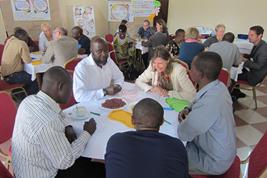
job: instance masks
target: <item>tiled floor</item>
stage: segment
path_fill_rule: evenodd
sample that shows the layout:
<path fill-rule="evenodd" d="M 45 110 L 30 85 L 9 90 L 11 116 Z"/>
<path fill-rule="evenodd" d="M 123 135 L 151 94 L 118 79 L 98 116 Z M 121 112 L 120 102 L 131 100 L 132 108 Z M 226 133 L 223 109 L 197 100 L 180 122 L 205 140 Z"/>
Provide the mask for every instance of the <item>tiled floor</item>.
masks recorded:
<path fill-rule="evenodd" d="M 264 82 L 257 88 L 257 93 L 258 109 L 254 110 L 255 104 L 254 106 L 254 101 L 252 97 L 252 91 L 241 90 L 247 94 L 246 98 L 239 99 L 237 103 L 234 103 L 235 110 L 234 115 L 236 123 L 237 145 L 237 153 L 241 160 L 244 160 L 249 154 L 254 147 L 263 135 L 267 130 L 267 77 Z M 8 150 L 8 145 L 10 145 L 10 141 L 4 145 L 0 145 L 0 149 L 4 147 L 5 152 Z M 244 172 L 245 166 L 241 166 L 242 172 Z"/>
<path fill-rule="evenodd" d="M 241 90 L 248 95 L 244 99 L 239 99 L 237 103 L 234 104 L 235 111 L 234 114 L 236 123 L 237 145 L 237 153 L 241 160 L 244 160 L 249 155 L 251 151 L 263 135 L 267 130 L 267 77 L 262 84 L 258 87 L 256 87 L 258 109 L 254 111 L 255 105 L 254 101 L 252 97 L 252 91 L 246 90 Z M 245 165 L 241 166 L 242 173 L 244 173 Z"/>

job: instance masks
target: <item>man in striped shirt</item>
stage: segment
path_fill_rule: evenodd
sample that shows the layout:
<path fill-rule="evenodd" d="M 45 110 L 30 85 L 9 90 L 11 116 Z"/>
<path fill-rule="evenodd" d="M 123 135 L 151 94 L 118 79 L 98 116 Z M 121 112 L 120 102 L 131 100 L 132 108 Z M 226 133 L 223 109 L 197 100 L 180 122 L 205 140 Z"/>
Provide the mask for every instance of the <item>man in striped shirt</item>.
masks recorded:
<path fill-rule="evenodd" d="M 94 132 L 96 128 L 96 122 L 92 119 L 84 124 L 84 130 L 77 139 L 73 131 L 65 133 L 67 122 L 58 104 L 56 103 L 66 103 L 71 93 L 72 87 L 72 82 L 68 73 L 61 67 L 51 67 L 44 75 L 41 91 L 34 95 L 29 96 L 23 100 L 18 109 L 16 119 L 12 140 L 12 160 L 14 172 L 17 178 L 45 178 L 56 177 L 58 169 L 66 169 L 72 166 L 77 158 L 81 156 L 90 137 Z M 67 128 L 71 130 L 71 126 Z M 78 177 L 74 175 L 71 177 Z"/>

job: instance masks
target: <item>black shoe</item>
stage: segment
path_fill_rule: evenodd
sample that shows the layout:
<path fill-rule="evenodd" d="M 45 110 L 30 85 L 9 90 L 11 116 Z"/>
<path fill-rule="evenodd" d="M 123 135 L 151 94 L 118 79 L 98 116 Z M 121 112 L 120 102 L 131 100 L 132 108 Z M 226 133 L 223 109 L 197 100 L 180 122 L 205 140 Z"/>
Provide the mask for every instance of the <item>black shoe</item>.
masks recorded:
<path fill-rule="evenodd" d="M 236 88 L 232 91 L 231 95 L 236 97 L 237 99 L 246 97 L 246 94 L 240 91 L 240 89 L 236 89 Z"/>

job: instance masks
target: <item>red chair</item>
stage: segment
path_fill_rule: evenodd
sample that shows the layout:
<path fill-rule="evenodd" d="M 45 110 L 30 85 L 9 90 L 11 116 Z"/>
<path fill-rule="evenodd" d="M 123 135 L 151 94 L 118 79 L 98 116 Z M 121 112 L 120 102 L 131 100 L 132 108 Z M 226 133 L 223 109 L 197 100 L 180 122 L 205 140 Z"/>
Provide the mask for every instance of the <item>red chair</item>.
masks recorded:
<path fill-rule="evenodd" d="M 227 69 L 223 68 L 222 69 L 219 75 L 218 79 L 226 85 L 226 87 L 228 87 L 229 75 L 229 73 Z"/>
<path fill-rule="evenodd" d="M 114 51 L 111 51 L 110 53 L 110 57 L 117 65 L 117 62 L 116 55 Z"/>
<path fill-rule="evenodd" d="M 242 89 L 247 90 L 252 90 L 253 98 L 253 99 L 255 103 L 255 108 L 254 108 L 256 111 L 257 107 L 257 99 L 256 90 L 256 86 L 252 86 L 246 81 L 242 80 L 238 80 L 237 83 L 238 84 L 240 84 L 246 87 L 242 87 Z M 262 85 L 260 84 L 262 83 L 258 84 L 258 86 Z"/>
<path fill-rule="evenodd" d="M 230 168 L 223 174 L 221 175 L 194 175 L 191 177 L 196 178 L 239 178 L 240 176 L 240 160 L 238 156 L 236 156 L 234 161 Z"/>
<path fill-rule="evenodd" d="M 74 97 L 73 92 L 71 92 L 71 95 L 68 101 L 66 101 L 68 102 L 64 104 L 60 104 L 60 108 L 63 109 L 65 109 L 77 103 Z M 72 79 L 73 77 L 73 71 L 68 71 L 71 77 Z"/>
<path fill-rule="evenodd" d="M 250 163 L 248 165 L 248 178 L 256 178 L 260 177 L 267 167 L 267 130 L 255 147 L 249 156 L 246 160 L 242 161 L 242 164 Z"/>
<path fill-rule="evenodd" d="M 16 110 L 16 105 L 13 100 L 9 93 L 5 92 L 0 92 L 0 106 L 1 104 L 0 111 L 0 144 L 1 144 L 7 141 L 12 138 L 13 129 L 15 122 L 16 113 L 17 109 Z M 4 153 L 0 148 L 0 156 L 4 157 L 6 162 L 9 168 L 11 161 L 11 148 L 9 152 L 10 153 Z"/>
<path fill-rule="evenodd" d="M 112 43 L 114 38 L 112 34 L 107 34 L 106 33 L 105 38 L 109 43 Z"/>
<path fill-rule="evenodd" d="M 109 51 L 110 52 L 114 50 L 114 48 L 112 44 L 110 43 L 108 43 Z"/>
<path fill-rule="evenodd" d="M 65 63 L 64 68 L 68 71 L 74 71 L 74 70 L 76 66 L 82 59 L 80 58 L 73 58 L 69 60 Z"/>
<path fill-rule="evenodd" d="M 13 178 L 13 177 L 8 170 L 2 163 L 0 160 L 0 178 Z"/>

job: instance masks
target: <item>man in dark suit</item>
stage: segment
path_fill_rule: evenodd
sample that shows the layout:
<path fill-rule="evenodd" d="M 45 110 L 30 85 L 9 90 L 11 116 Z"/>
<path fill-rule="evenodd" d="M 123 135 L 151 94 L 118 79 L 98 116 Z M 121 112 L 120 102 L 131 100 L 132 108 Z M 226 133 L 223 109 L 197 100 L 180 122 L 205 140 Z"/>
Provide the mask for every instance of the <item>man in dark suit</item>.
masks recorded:
<path fill-rule="evenodd" d="M 180 140 L 161 133 L 159 133 L 159 128 L 163 121 L 163 116 L 164 112 L 162 107 L 159 103 L 152 99 L 146 98 L 137 103 L 133 110 L 132 122 L 137 130 L 122 133 L 118 133 L 112 136 L 108 142 L 106 150 L 105 160 L 106 174 L 106 178 L 159 178 L 165 177 L 168 178 L 188 178 L 188 166 L 187 153 L 184 146 Z"/>
<path fill-rule="evenodd" d="M 239 80 L 243 80 L 247 81 L 250 85 L 255 86 L 259 83 L 262 82 L 265 77 L 267 73 L 267 46 L 266 42 L 262 40 L 264 29 L 260 26 L 254 26 L 250 28 L 248 36 L 250 42 L 254 44 L 254 46 L 251 52 L 251 54 L 247 56 L 245 54 L 245 60 L 243 73 L 241 73 L 238 77 Z M 247 67 L 250 70 L 246 70 Z"/>

